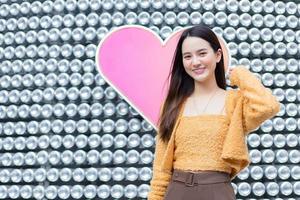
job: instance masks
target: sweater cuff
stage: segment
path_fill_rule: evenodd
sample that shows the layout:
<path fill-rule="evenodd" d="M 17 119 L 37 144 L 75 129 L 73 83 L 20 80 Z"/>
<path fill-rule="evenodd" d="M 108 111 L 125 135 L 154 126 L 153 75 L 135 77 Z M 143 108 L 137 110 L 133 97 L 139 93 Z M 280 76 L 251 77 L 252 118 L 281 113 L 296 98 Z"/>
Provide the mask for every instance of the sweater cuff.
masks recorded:
<path fill-rule="evenodd" d="M 239 77 L 241 72 L 243 71 L 247 71 L 246 74 L 249 70 L 246 67 L 242 65 L 239 65 L 235 67 L 234 66 L 233 71 L 232 69 L 229 79 L 230 77 L 230 83 L 233 87 L 233 85 L 237 85 L 238 87 L 239 83 Z"/>

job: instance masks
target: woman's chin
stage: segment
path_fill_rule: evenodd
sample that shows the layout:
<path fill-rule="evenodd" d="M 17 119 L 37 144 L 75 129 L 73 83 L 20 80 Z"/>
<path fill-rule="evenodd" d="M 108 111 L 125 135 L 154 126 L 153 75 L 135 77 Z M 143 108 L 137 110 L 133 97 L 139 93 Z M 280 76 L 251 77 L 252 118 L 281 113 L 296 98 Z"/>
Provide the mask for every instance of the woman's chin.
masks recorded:
<path fill-rule="evenodd" d="M 205 71 L 203 74 L 195 75 L 194 73 L 193 78 L 195 81 L 202 81 L 207 79 L 208 75 Z"/>

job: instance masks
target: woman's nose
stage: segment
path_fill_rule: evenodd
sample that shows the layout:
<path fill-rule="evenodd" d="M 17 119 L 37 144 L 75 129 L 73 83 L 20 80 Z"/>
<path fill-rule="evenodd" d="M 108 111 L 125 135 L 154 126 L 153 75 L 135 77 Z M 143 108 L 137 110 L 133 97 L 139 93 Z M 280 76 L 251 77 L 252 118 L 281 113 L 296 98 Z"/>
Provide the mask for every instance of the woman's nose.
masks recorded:
<path fill-rule="evenodd" d="M 199 65 L 201 63 L 199 58 L 197 57 L 193 57 L 192 62 L 193 65 Z"/>

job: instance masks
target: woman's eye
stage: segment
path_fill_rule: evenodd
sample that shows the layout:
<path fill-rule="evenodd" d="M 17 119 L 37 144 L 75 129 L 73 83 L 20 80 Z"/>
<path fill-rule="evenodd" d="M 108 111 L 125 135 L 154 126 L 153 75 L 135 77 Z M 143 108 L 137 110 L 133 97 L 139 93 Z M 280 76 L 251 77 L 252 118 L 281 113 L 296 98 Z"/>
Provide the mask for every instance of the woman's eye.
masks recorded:
<path fill-rule="evenodd" d="M 203 56 L 204 54 L 205 56 L 206 52 L 201 52 L 203 53 L 199 53 L 199 55 Z M 186 56 L 183 58 L 188 59 L 192 56 Z"/>

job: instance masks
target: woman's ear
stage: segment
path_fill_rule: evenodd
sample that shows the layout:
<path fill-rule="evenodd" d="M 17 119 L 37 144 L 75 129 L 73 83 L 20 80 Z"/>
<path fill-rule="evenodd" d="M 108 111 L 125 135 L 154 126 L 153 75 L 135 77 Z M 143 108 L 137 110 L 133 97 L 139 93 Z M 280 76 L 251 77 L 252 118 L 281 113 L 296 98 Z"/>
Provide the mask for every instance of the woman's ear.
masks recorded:
<path fill-rule="evenodd" d="M 219 48 L 216 53 L 217 55 L 217 63 L 219 63 L 221 59 L 222 55 L 222 50 Z"/>

